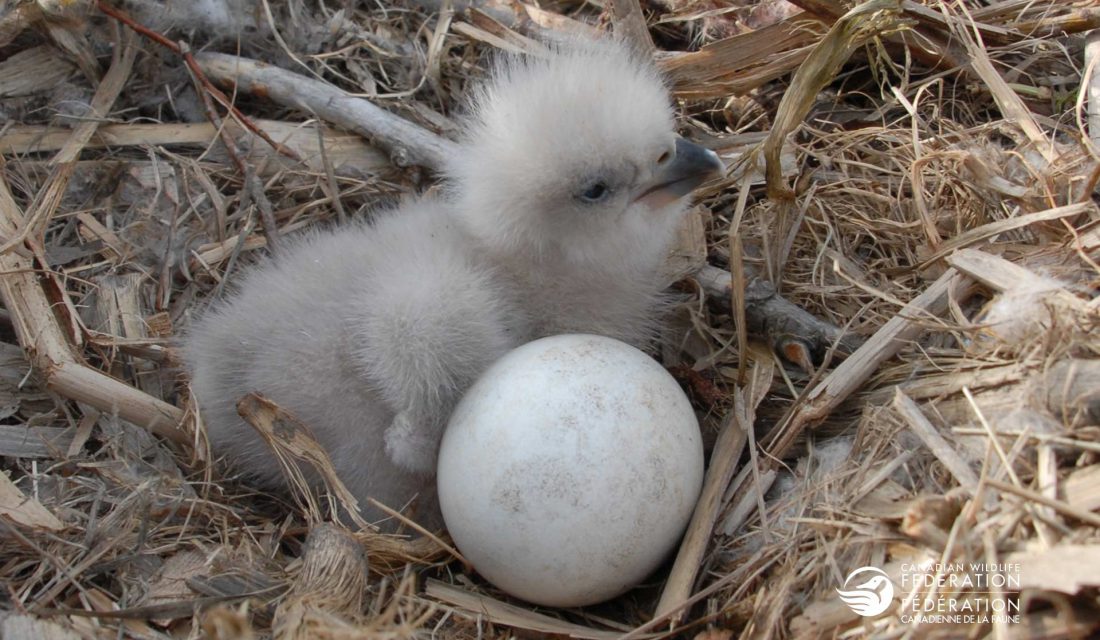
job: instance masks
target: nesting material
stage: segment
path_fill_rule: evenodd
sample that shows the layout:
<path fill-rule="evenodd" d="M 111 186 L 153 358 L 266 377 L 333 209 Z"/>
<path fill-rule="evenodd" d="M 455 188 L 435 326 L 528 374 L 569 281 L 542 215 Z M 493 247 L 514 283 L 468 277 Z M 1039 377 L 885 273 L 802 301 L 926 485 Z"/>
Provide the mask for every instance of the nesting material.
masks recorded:
<path fill-rule="evenodd" d="M 0 616 L 3 637 L 505 637 L 550 634 L 585 638 L 1086 637 L 1100 633 L 1100 366 L 1100 212 L 1095 201 L 1100 113 L 1095 10 L 1087 1 L 870 2 L 856 8 L 829 0 L 746 8 L 711 2 L 514 2 L 278 3 L 185 3 L 40 0 L 0 3 L 0 99 L 0 528 L 0 574 L 8 591 Z M 483 582 L 445 537 L 409 537 L 410 525 L 393 515 L 398 535 L 384 535 L 350 518 L 355 505 L 335 482 L 262 493 L 217 464 L 181 370 L 176 340 L 206 306 L 232 289 L 252 262 L 285 236 L 361 220 L 381 206 L 439 187 L 434 170 L 454 144 L 465 91 L 488 73 L 494 51 L 541 52 L 547 39 L 608 30 L 632 34 L 667 75 L 680 133 L 718 152 L 729 170 L 698 193 L 703 210 L 670 268 L 682 306 L 661 350 L 700 416 L 709 464 L 704 492 L 681 550 L 638 589 L 585 611 L 530 607 Z M 301 474 L 332 475 L 328 453 L 288 416 L 254 397 L 241 407 Z M 870 590 L 882 612 L 863 617 L 837 596 L 872 583 L 869 566 L 894 588 Z M 99 11 L 110 3 L 138 15 L 125 25 Z M 799 349 L 807 332 L 822 349 Z"/>
<path fill-rule="evenodd" d="M 298 574 L 286 597 L 276 610 L 272 631 L 280 638 L 316 638 L 333 624 L 327 618 L 356 620 L 364 609 L 369 584 L 368 559 L 364 550 L 349 532 L 331 524 L 320 524 L 312 528 L 305 542 Z"/>

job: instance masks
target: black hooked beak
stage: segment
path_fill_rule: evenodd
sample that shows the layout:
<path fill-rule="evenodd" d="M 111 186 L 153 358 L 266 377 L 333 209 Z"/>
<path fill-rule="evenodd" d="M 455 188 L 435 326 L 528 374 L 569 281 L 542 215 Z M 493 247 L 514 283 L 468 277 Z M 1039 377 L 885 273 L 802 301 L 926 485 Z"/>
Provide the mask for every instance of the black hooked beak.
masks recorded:
<path fill-rule="evenodd" d="M 664 166 L 658 169 L 651 183 L 643 187 L 641 194 L 635 198 L 635 202 L 642 202 L 654 209 L 660 209 L 687 195 L 706 180 L 721 175 L 725 167 L 715 152 L 678 137 L 675 144 L 675 157 Z"/>

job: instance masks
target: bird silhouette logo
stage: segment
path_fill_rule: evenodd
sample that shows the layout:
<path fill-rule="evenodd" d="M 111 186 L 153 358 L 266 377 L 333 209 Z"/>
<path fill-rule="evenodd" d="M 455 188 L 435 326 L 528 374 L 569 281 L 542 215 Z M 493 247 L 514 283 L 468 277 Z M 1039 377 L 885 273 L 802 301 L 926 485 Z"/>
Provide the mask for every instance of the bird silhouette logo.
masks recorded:
<path fill-rule="evenodd" d="M 847 577 L 844 584 L 844 589 L 836 589 L 841 599 L 851 610 L 861 616 L 868 617 L 879 615 L 887 609 L 893 598 L 894 590 L 893 584 L 883 571 L 873 566 L 865 566 L 852 571 Z M 861 574 L 872 574 L 870 577 L 849 588 Z"/>

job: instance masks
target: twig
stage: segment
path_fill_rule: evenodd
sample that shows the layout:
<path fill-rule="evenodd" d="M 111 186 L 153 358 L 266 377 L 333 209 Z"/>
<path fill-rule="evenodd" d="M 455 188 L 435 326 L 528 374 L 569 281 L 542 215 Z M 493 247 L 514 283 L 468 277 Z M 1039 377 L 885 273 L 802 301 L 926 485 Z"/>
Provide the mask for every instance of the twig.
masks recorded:
<path fill-rule="evenodd" d="M 200 53 L 195 59 L 213 81 L 225 85 L 235 85 L 239 91 L 258 94 L 277 102 L 317 116 L 346 129 L 375 140 L 389 151 L 394 164 L 400 167 L 418 165 L 438 171 L 447 159 L 457 152 L 456 144 L 380 108 L 366 100 L 351 96 L 332 85 L 250 59 L 220 53 Z"/>
<path fill-rule="evenodd" d="M 37 500 L 24 494 L 5 474 L 0 473 L 0 514 L 5 520 L 35 529 L 57 531 L 64 529 L 65 525 L 50 511 Z"/>
<path fill-rule="evenodd" d="M 782 178 L 781 156 L 784 143 L 790 133 L 800 126 L 824 87 L 832 80 L 842 65 L 859 45 L 882 33 L 898 28 L 899 20 L 895 11 L 896 4 L 888 0 L 869 0 L 852 9 L 839 18 L 797 69 L 779 106 L 769 135 L 761 146 L 761 151 L 766 161 L 767 191 L 769 198 L 776 201 L 793 201 L 794 193 Z"/>
<path fill-rule="evenodd" d="M 726 503 L 730 501 L 734 495 L 740 496 L 737 503 L 729 509 L 721 524 L 719 531 L 725 536 L 732 536 L 745 522 L 759 504 L 761 497 L 767 494 L 777 477 L 777 471 L 773 469 L 767 469 L 761 472 L 754 466 L 745 466 L 734 479 L 726 493 Z M 751 477 L 751 484 L 746 486 L 750 481 Z"/>
<path fill-rule="evenodd" d="M 1010 291 L 1017 288 L 1046 288 L 1050 290 L 1046 297 L 1050 303 L 1056 304 L 1058 309 L 1084 315 L 1090 313 L 1088 303 L 1062 287 L 1052 288 L 1048 281 L 1027 268 L 995 255 L 976 249 L 962 249 L 945 258 L 950 266 L 992 289 L 999 292 Z"/>
<path fill-rule="evenodd" d="M 773 374 L 773 360 L 769 354 L 764 359 L 758 360 L 753 367 L 750 381 L 747 386 L 735 392 L 733 406 L 714 447 L 701 494 L 655 612 L 656 619 L 669 615 L 669 624 L 676 626 L 686 611 L 679 606 L 689 598 L 697 576 L 721 506 L 724 493 L 733 476 L 755 420 L 755 411 L 770 387 Z"/>
<path fill-rule="evenodd" d="M 180 409 L 141 391 L 85 364 L 77 355 L 58 317 L 56 306 L 47 295 L 39 278 L 36 259 L 44 265 L 44 254 L 39 243 L 30 230 L 48 221 L 56 207 L 79 151 L 94 132 L 99 119 L 95 118 L 78 128 L 54 159 L 58 167 L 45 191 L 59 194 L 56 201 L 49 196 L 37 198 L 31 217 L 25 218 L 8 189 L 6 182 L 0 178 L 0 234 L 12 239 L 23 238 L 31 251 L 30 256 L 15 250 L 0 255 L 0 293 L 20 343 L 32 364 L 43 376 L 46 387 L 69 399 L 88 404 L 106 413 L 113 414 L 176 442 L 187 443 L 191 439 L 180 427 L 184 414 Z M 135 54 L 127 42 L 119 42 L 115 59 L 93 99 L 97 114 L 105 114 L 116 99 L 132 66 Z M 63 310 L 75 318 L 70 302 L 62 289 Z"/>
<path fill-rule="evenodd" d="M 189 70 L 196 87 L 196 92 L 201 98 L 207 117 L 214 126 L 219 135 L 228 155 L 242 177 L 242 191 L 253 199 L 259 211 L 263 230 L 269 251 L 273 254 L 279 253 L 278 229 L 270 202 L 265 193 L 262 184 L 255 175 L 255 171 L 243 161 L 239 148 L 220 118 L 213 106 L 209 92 L 203 90 L 203 78 L 196 74 L 189 65 Z M 181 50 L 189 56 L 190 52 L 186 45 L 181 45 Z"/>
<path fill-rule="evenodd" d="M 936 317 L 947 308 L 949 300 L 956 298 L 970 285 L 972 281 L 950 268 L 922 293 L 906 305 L 865 343 L 826 377 L 821 383 L 806 393 L 802 403 L 793 409 L 768 437 L 767 450 L 772 460 L 781 459 L 805 427 L 822 420 L 837 406 L 854 392 L 877 370 L 878 366 L 894 355 L 924 328 L 923 320 Z"/>
<path fill-rule="evenodd" d="M 263 190 L 262 185 L 246 167 L 236 144 L 211 103 L 212 96 L 243 126 L 261 138 L 279 153 L 297 161 L 302 160 L 294 151 L 275 141 L 236 108 L 228 97 L 214 86 L 206 77 L 186 43 L 175 43 L 164 36 L 139 24 L 124 12 L 110 5 L 103 0 L 97 0 L 97 5 L 101 11 L 126 25 L 138 33 L 171 50 L 182 57 L 191 76 L 208 118 L 215 127 L 230 158 L 244 178 L 243 188 L 249 191 L 259 210 L 264 233 L 268 240 L 269 251 L 276 255 L 279 250 L 278 231 L 270 203 Z"/>
<path fill-rule="evenodd" d="M 646 22 L 639 0 L 612 0 L 611 5 L 612 18 L 616 34 L 625 38 L 632 43 L 641 52 L 651 55 L 656 48 Z"/>
<path fill-rule="evenodd" d="M 318 148 L 324 170 L 326 180 L 323 184 L 327 186 L 327 190 L 337 214 L 337 220 L 340 225 L 347 223 L 348 217 L 345 208 L 343 204 L 333 165 L 326 148 L 325 141 L 324 129 L 320 120 L 317 120 L 316 129 L 317 134 Z"/>
<path fill-rule="evenodd" d="M 484 618 L 493 623 L 527 631 L 542 636 L 566 637 L 593 640 L 613 640 L 621 636 L 620 632 L 589 628 L 578 624 L 558 619 L 458 587 L 433 579 L 428 579 L 425 589 L 426 595 L 433 598 L 470 612 L 479 619 Z"/>
<path fill-rule="evenodd" d="M 732 317 L 735 325 L 738 353 L 743 354 L 747 353 L 749 348 L 748 341 L 747 302 L 746 292 L 747 288 L 742 242 L 734 224 L 739 225 L 739 220 L 735 219 L 731 226 L 728 238 L 730 253 L 730 275 L 728 287 L 729 296 L 719 296 L 723 301 L 728 299 L 730 304 Z M 738 373 L 737 378 L 738 384 L 743 384 L 746 378 L 748 359 L 741 356 L 738 360 Z M 744 189 L 739 195 L 739 206 L 744 202 L 748 189 Z"/>
<path fill-rule="evenodd" d="M 962 487 L 971 495 L 976 495 L 979 481 L 978 476 L 969 465 L 946 440 L 923 414 L 917 404 L 899 388 L 896 388 L 893 404 L 894 408 L 905 420 L 909 427 L 944 465 L 951 473 Z"/>
<path fill-rule="evenodd" d="M 448 1 L 457 15 L 469 17 L 476 22 L 475 14 L 480 13 L 510 30 L 518 31 L 531 37 L 545 39 L 552 34 L 577 33 L 589 35 L 597 33 L 596 29 L 583 21 L 577 20 L 552 10 L 539 8 L 535 3 L 522 2 L 518 3 L 507 0 L 413 0 L 413 2 L 430 12 L 439 13 Z"/>
<path fill-rule="evenodd" d="M 237 412 L 265 441 L 281 466 L 289 486 L 295 489 L 292 495 L 312 522 L 317 523 L 325 521 L 311 481 L 311 475 L 320 479 L 328 491 L 329 503 L 335 517 L 337 500 L 354 525 L 362 529 L 368 529 L 372 526 L 362 518 L 358 501 L 334 471 L 328 451 L 317 442 L 308 426 L 287 410 L 258 393 L 248 393 L 236 403 Z M 307 469 L 301 466 L 301 462 L 308 464 Z"/>
<path fill-rule="evenodd" d="M 181 123 L 145 123 L 131 122 L 102 124 L 84 148 L 89 149 L 119 148 L 129 146 L 145 147 L 162 145 L 207 147 L 217 131 L 211 122 Z M 350 175 L 354 177 L 383 171 L 391 166 L 388 158 L 357 135 L 319 126 L 324 132 L 326 153 L 338 176 Z M 0 126 L 0 154 L 14 156 L 57 151 L 71 136 L 73 129 L 46 125 L 14 125 L 10 122 Z M 308 168 L 318 171 L 324 170 L 317 147 L 316 134 L 297 122 L 256 119 L 254 123 L 301 155 Z M 246 131 L 230 118 L 225 124 L 234 137 Z M 273 154 L 266 147 L 250 149 L 250 157 L 265 152 L 262 157 L 267 160 Z M 216 158 L 209 158 L 215 162 L 221 162 Z"/>
<path fill-rule="evenodd" d="M 955 250 L 966 248 L 982 240 L 1017 229 L 1025 228 L 1033 224 L 1052 221 L 1086 215 L 1097 211 L 1096 203 L 1089 201 L 1056 207 L 1037 212 L 1024 214 L 988 223 L 961 233 L 940 245 L 934 253 L 923 261 L 921 268 L 928 266 Z"/>
<path fill-rule="evenodd" d="M 1039 126 L 1033 115 L 1021 98 L 1011 89 L 1003 77 L 998 73 L 980 39 L 981 35 L 976 33 L 977 42 L 971 35 L 972 18 L 966 24 L 960 19 L 954 19 L 949 22 L 953 28 L 950 35 L 962 44 L 970 58 L 969 65 L 987 88 L 1007 122 L 1011 122 L 1020 129 L 1046 161 L 1050 163 L 1056 162 L 1059 156 L 1048 136 Z M 943 2 L 940 7 L 949 17 L 954 18 L 949 5 Z"/>
<path fill-rule="evenodd" d="M 1088 110 L 1087 125 L 1087 135 L 1094 148 L 1100 148 L 1100 30 L 1094 30 L 1086 36 L 1086 44 L 1084 52 L 1085 73 L 1083 78 L 1085 91 L 1082 91 L 1078 101 L 1084 100 L 1087 95 Z M 1091 189 L 1086 193 L 1091 194 Z"/>
<path fill-rule="evenodd" d="M 1095 527 L 1100 527 L 1100 516 L 1085 510 L 1074 507 L 1062 501 L 1049 498 L 1037 492 L 1008 483 L 999 481 L 989 478 L 983 478 L 982 484 L 1004 492 L 1010 493 L 1031 502 L 1049 507 L 1063 514 Z"/>
<path fill-rule="evenodd" d="M 234 119 L 239 123 L 269 144 L 273 149 L 289 158 L 300 161 L 296 153 L 271 139 L 264 131 L 252 123 L 250 119 L 237 109 L 229 98 L 209 81 L 192 53 L 166 37 L 140 24 L 125 12 L 111 5 L 104 0 L 97 0 L 97 6 L 100 11 L 124 24 L 132 30 L 181 56 L 189 70 L 199 81 L 206 93 L 212 96 L 233 115 Z"/>

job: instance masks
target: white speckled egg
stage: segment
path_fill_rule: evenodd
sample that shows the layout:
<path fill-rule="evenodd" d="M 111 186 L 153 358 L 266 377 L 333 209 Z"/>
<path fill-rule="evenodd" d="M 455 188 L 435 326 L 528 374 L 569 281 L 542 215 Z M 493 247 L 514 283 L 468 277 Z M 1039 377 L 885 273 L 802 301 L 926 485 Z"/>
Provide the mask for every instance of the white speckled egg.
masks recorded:
<path fill-rule="evenodd" d="M 614 339 L 589 335 L 559 335 L 531 342 L 510 352 L 489 368 L 469 390 L 452 415 L 441 445 L 438 468 L 439 498 L 445 523 L 458 548 L 485 579 L 512 595 L 537 604 L 562 607 L 582 606 L 615 597 L 643 580 L 668 556 L 682 535 L 701 490 L 704 462 L 699 427 L 690 403 L 674 379 L 657 362 L 639 350 Z"/>

